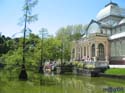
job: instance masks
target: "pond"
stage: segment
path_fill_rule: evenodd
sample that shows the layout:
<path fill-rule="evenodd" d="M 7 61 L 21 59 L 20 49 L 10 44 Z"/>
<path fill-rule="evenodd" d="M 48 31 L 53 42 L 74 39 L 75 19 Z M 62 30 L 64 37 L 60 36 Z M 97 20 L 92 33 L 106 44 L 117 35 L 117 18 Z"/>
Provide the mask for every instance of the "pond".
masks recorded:
<path fill-rule="evenodd" d="M 28 72 L 29 77 L 28 81 L 19 81 L 18 78 L 18 74 L 13 73 L 15 72 L 7 71 L 0 71 L 0 93 L 125 93 L 125 80 L 113 79 L 105 78 L 101 77 L 97 77 L 93 78 L 84 76 L 68 75 L 44 75 L 38 74 L 35 72 Z"/>

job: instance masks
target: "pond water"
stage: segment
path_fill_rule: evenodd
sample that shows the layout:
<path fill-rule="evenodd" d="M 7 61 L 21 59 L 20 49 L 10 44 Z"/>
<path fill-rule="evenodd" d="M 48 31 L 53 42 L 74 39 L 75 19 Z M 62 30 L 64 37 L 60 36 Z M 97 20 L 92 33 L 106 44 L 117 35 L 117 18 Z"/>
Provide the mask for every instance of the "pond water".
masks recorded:
<path fill-rule="evenodd" d="M 125 80 L 113 79 L 106 78 L 100 77 L 93 78 L 89 77 L 82 76 L 70 75 L 45 75 L 37 74 L 33 72 L 28 72 L 29 78 L 29 80 L 27 81 L 19 81 L 18 79 L 18 75 L 12 72 L 1 71 L 0 74 L 0 93 L 125 93 Z"/>

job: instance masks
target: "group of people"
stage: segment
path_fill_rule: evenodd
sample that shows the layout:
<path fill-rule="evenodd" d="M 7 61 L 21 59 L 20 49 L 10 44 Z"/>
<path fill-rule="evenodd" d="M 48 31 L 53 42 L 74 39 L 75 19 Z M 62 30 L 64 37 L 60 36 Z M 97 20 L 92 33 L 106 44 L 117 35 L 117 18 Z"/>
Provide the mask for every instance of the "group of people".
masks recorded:
<path fill-rule="evenodd" d="M 45 62 L 44 67 L 43 68 L 44 72 L 50 73 L 55 70 L 56 66 L 56 62 L 54 61 L 52 62 Z"/>

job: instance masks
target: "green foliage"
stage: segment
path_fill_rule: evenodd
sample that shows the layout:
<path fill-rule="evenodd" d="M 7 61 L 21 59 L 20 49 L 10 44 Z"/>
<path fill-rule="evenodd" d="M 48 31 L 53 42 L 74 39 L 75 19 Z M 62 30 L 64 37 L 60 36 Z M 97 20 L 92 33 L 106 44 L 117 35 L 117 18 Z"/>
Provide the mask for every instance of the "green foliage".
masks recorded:
<path fill-rule="evenodd" d="M 29 66 L 38 66 L 38 63 L 40 58 L 39 45 L 40 39 L 39 37 L 32 34 L 29 36 L 30 37 L 26 39 L 26 50 L 25 48 L 26 54 L 25 53 L 26 61 L 26 65 Z M 16 44 L 11 42 L 15 42 L 15 40 L 13 39 L 10 40 L 13 41 L 8 43 L 10 43 L 9 47 L 10 49 L 8 53 L 4 54 L 1 58 L 3 60 L 2 63 L 5 64 L 6 64 L 6 68 L 9 68 L 13 66 L 20 65 L 22 64 L 22 38 L 19 38 L 19 41 L 17 42 L 16 43 L 17 48 L 13 49 L 14 48 L 10 48 Z"/>
<path fill-rule="evenodd" d="M 1 37 L 0 35 L 0 55 L 1 57 L 3 53 L 4 54 L 8 52 L 10 48 L 10 45 L 9 47 L 8 43 L 10 39 L 9 38 L 4 36 L 3 34 Z"/>
<path fill-rule="evenodd" d="M 76 61 L 72 62 L 73 65 L 78 68 L 85 68 L 92 69 L 96 67 L 92 64 L 85 64 L 84 62 L 80 61 Z"/>
<path fill-rule="evenodd" d="M 67 26 L 66 28 L 62 28 L 58 30 L 56 37 L 50 36 L 46 38 L 40 38 L 39 36 L 32 33 L 30 33 L 28 37 L 26 37 L 25 43 L 26 45 L 24 50 L 25 52 L 26 67 L 31 68 L 33 66 L 37 68 L 41 61 L 41 56 L 44 60 L 48 61 L 50 60 L 61 61 L 62 58 L 63 62 L 69 62 L 70 58 L 71 48 L 71 41 L 73 40 L 77 40 L 81 37 L 84 32 L 84 30 L 86 26 L 80 25 L 76 25 L 72 26 Z M 5 39 L 3 43 L 3 41 L 1 41 L 2 45 L 4 45 L 4 49 L 0 50 L 3 52 L 1 53 L 0 51 L 1 56 L 0 59 L 2 60 L 1 63 L 6 64 L 6 69 L 9 69 L 14 68 L 22 64 L 22 59 L 23 45 L 23 38 L 16 38 L 12 39 L 10 38 L 6 38 L 5 36 L 1 38 L 3 38 Z M 79 67 L 83 67 L 83 64 L 79 63 L 78 66 Z M 43 48 L 43 53 L 41 53 L 41 49 Z M 43 42 L 43 43 L 40 42 L 44 41 Z M 1 45 L 0 47 L 2 48 Z"/>
<path fill-rule="evenodd" d="M 85 62 L 76 61 L 72 62 L 73 65 L 78 68 L 84 68 L 85 64 L 83 63 Z"/>
<path fill-rule="evenodd" d="M 24 13 L 19 23 L 21 25 L 23 25 L 25 22 L 30 24 L 31 23 L 38 20 L 38 15 L 37 14 L 33 14 L 32 11 L 33 8 L 37 5 L 38 1 L 39 0 L 25 0 L 24 5 L 22 11 L 23 9 Z"/>
<path fill-rule="evenodd" d="M 89 69 L 94 69 L 95 67 L 95 65 L 91 64 L 86 64 L 85 67 Z"/>
<path fill-rule="evenodd" d="M 61 41 L 54 37 L 49 37 L 44 40 L 44 43 L 41 47 L 41 41 L 42 39 L 38 37 L 38 36 L 31 33 L 28 38 L 26 38 L 25 56 L 26 62 L 26 66 L 29 68 L 33 66 L 38 67 L 39 63 L 40 64 L 41 57 L 42 55 L 44 59 L 49 60 L 57 60 L 61 58 L 60 56 L 61 54 L 59 47 L 61 46 Z M 7 42 L 10 50 L 9 51 L 9 52 L 3 55 L 2 56 L 0 59 L 1 59 L 3 64 L 6 64 L 6 69 L 9 69 L 14 68 L 22 64 L 22 38 L 18 38 L 18 43 L 17 41 L 15 45 L 15 39 L 13 39 L 9 40 L 9 44 L 7 40 Z M 45 54 L 41 55 L 41 49 L 44 45 L 44 53 Z M 16 44 L 16 49 L 15 47 Z"/>
<path fill-rule="evenodd" d="M 79 62 L 77 66 L 79 68 L 83 68 L 84 64 L 83 62 Z"/>
<path fill-rule="evenodd" d="M 83 25 L 79 24 L 81 25 L 70 25 L 66 27 L 63 27 L 58 30 L 56 35 L 57 37 L 57 38 L 61 39 L 65 39 L 69 41 L 76 40 L 80 39 L 85 33 L 85 28 L 86 30 L 87 25 Z"/>
<path fill-rule="evenodd" d="M 57 39 L 61 40 L 63 52 L 63 58 L 67 60 L 70 60 L 71 48 L 71 42 L 74 40 L 78 40 L 85 34 L 85 30 L 87 26 L 85 25 L 69 25 L 69 26 L 61 28 L 58 30 L 56 35 Z"/>
<path fill-rule="evenodd" d="M 77 66 L 79 62 L 77 61 L 75 61 L 71 63 L 75 66 Z"/>
<path fill-rule="evenodd" d="M 46 50 L 46 54 L 45 52 L 46 58 L 53 60 L 56 60 L 60 58 L 61 54 L 60 48 L 61 46 L 61 41 L 53 37 L 51 37 L 45 40 L 45 45 L 46 49 L 45 47 Z"/>

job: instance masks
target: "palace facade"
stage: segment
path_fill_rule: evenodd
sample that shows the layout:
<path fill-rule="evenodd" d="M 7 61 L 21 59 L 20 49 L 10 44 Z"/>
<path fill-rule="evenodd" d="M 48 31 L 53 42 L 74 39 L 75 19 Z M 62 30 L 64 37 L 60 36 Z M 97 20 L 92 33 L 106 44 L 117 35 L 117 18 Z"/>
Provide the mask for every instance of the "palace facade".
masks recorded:
<path fill-rule="evenodd" d="M 88 25 L 84 36 L 79 40 L 75 41 L 72 42 L 71 59 L 72 61 L 77 60 L 93 61 L 96 62 L 100 61 L 107 62 L 110 64 L 116 65 L 125 64 L 125 9 L 119 7 L 119 5 L 113 2 L 108 3 L 110 4 L 105 5 L 105 7 L 97 14 L 96 19 L 97 20 L 91 20 L 91 21 Z"/>

